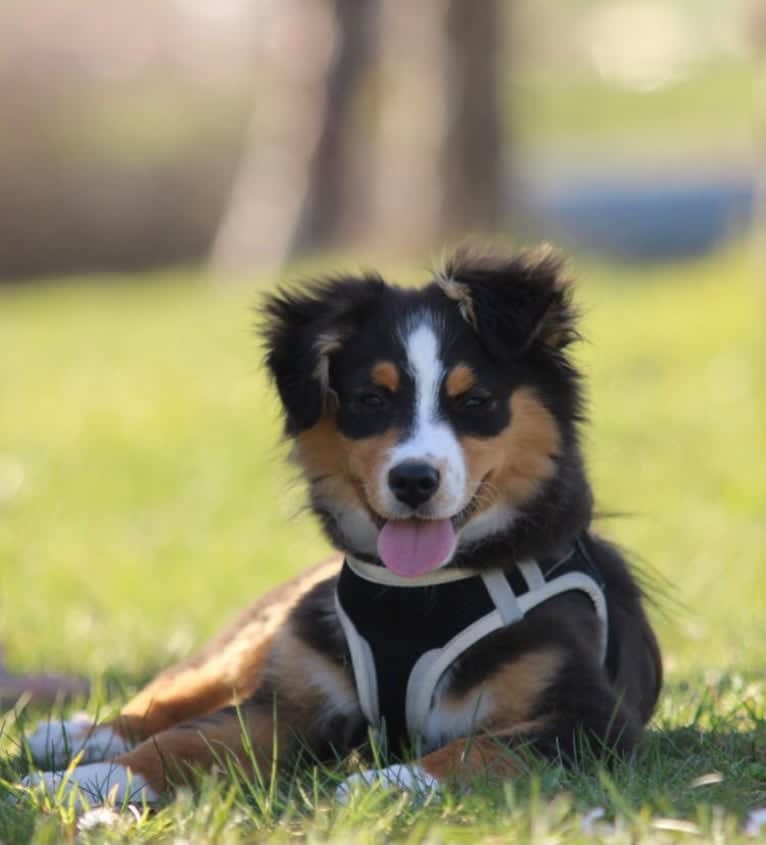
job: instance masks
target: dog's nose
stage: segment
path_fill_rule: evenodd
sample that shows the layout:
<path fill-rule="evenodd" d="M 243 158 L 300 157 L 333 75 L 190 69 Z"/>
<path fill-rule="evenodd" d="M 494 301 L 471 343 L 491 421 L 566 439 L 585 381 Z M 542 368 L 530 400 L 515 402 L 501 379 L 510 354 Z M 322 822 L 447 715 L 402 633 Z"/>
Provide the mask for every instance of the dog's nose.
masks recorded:
<path fill-rule="evenodd" d="M 440 472 L 429 464 L 411 461 L 402 463 L 390 470 L 388 478 L 389 485 L 395 497 L 400 501 L 414 508 L 428 501 L 438 488 L 440 480 Z"/>

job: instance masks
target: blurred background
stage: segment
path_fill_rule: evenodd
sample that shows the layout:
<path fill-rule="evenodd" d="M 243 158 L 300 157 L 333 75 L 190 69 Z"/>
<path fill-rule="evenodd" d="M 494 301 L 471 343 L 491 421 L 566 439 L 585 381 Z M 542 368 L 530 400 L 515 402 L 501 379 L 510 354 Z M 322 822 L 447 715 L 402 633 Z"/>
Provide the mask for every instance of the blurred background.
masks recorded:
<path fill-rule="evenodd" d="M 760 61 L 766 37 L 764 0 L 101 0 L 97 3 L 3 0 L 0 9 L 0 637 L 13 670 L 56 669 L 117 678 L 126 691 L 203 640 L 249 598 L 327 552 L 314 524 L 282 458 L 278 407 L 259 366 L 252 305 L 258 292 L 280 279 L 345 267 L 375 267 L 392 280 L 421 281 L 432 258 L 469 232 L 519 244 L 545 239 L 566 247 L 579 283 L 586 338 L 576 352 L 591 384 L 591 417 L 586 444 L 600 510 L 631 515 L 603 522 L 602 530 L 638 553 L 671 586 L 655 612 L 674 689 L 700 690 L 699 679 L 762 677 L 766 659 L 766 398 L 763 251 L 758 249 L 759 181 L 766 173 L 766 105 Z"/>
<path fill-rule="evenodd" d="M 209 262 L 225 272 L 272 269 L 290 259 L 327 250 L 422 257 L 465 232 L 510 233 L 517 239 L 545 237 L 618 257 L 651 259 L 702 254 L 745 231 L 754 216 L 757 146 L 753 114 L 757 52 L 766 14 L 757 0 L 500 0 L 419 0 L 106 0 L 90 3 L 6 0 L 0 9 L 0 279 Z"/>

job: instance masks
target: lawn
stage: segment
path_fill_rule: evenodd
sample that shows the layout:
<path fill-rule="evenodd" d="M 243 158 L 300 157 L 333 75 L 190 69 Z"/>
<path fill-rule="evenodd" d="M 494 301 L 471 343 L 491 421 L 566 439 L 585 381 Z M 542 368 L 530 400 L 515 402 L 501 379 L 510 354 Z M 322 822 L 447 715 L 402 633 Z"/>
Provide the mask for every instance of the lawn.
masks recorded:
<path fill-rule="evenodd" d="M 222 777 L 151 815 L 124 814 L 115 826 L 80 835 L 85 841 L 243 842 L 247 841 L 420 842 L 585 842 L 748 841 L 743 827 L 750 809 L 766 806 L 766 338 L 766 301 L 744 249 L 698 263 L 629 269 L 577 259 L 586 337 L 577 354 L 590 376 L 592 421 L 586 443 L 600 508 L 623 515 L 601 520 L 601 530 L 638 554 L 658 596 L 652 611 L 663 646 L 668 681 L 655 719 L 635 759 L 604 769 L 592 763 L 575 772 L 539 763 L 519 782 L 479 786 L 469 794 L 440 794 L 419 802 L 373 790 L 338 808 L 331 797 L 341 770 L 308 770 L 265 787 Z M 327 551 L 326 545 L 302 508 L 302 492 L 282 463 L 277 407 L 259 365 L 259 349 L 252 335 L 254 288 L 221 289 L 192 271 L 141 278 L 92 279 L 0 290 L 0 636 L 12 670 L 52 669 L 82 673 L 94 680 L 93 699 L 75 706 L 109 714 L 157 670 L 200 644 L 250 599 Z M 37 796 L 22 796 L 0 783 L 0 841 L 7 843 L 71 841 L 75 834 L 71 809 Z M 0 778 L 11 783 L 27 770 L 19 751 L 20 724 L 40 717 L 40 711 L 18 708 L 0 716 Z"/>

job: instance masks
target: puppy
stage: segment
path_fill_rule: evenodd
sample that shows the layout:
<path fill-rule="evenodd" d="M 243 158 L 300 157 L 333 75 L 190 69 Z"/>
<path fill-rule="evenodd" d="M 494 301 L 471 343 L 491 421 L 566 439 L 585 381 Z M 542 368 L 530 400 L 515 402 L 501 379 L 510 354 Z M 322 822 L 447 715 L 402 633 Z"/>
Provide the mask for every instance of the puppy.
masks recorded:
<path fill-rule="evenodd" d="M 528 745 L 544 756 L 573 760 L 583 739 L 627 755 L 653 710 L 661 684 L 660 651 L 642 608 L 642 595 L 619 551 L 591 532 L 592 498 L 578 438 L 584 415 L 581 380 L 568 351 L 578 336 L 570 283 L 557 256 L 545 250 L 499 257 L 459 252 L 421 289 L 395 288 L 376 275 L 334 277 L 269 296 L 264 307 L 266 363 L 282 402 L 292 458 L 305 477 L 313 510 L 339 554 L 268 594 L 198 656 L 162 674 L 106 725 L 79 722 L 41 726 L 28 740 L 32 755 L 42 764 L 60 768 L 73 751 L 82 755 L 67 784 L 97 798 L 158 800 L 173 784 L 232 755 L 245 770 L 284 762 L 304 747 L 319 759 L 361 747 L 375 731 L 396 761 L 390 767 L 356 774 L 338 790 L 342 798 L 354 781 L 381 781 L 419 789 L 481 777 L 510 777 L 517 771 L 513 749 Z M 27 778 L 54 788 L 62 775 L 54 771 Z"/>

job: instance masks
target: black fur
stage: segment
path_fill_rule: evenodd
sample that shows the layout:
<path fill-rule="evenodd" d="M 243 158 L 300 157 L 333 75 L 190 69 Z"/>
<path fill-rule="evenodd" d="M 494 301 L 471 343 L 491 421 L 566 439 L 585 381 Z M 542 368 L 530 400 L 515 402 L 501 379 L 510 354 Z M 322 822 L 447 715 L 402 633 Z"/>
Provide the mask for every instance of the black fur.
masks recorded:
<path fill-rule="evenodd" d="M 506 363 L 530 350 L 535 345 L 561 350 L 580 337 L 574 327 L 576 312 L 571 299 L 571 286 L 565 274 L 563 259 L 547 247 L 506 257 L 474 253 L 468 249 L 460 250 L 446 264 L 444 276 L 465 288 L 470 298 L 471 319 L 488 352 L 494 357 Z"/>
<path fill-rule="evenodd" d="M 300 292 L 284 291 L 267 299 L 263 307 L 263 313 L 266 319 L 264 337 L 267 352 L 266 364 L 272 375 L 284 407 L 286 430 L 289 435 L 315 425 L 321 413 L 325 399 L 317 372 L 320 360 L 317 342 L 322 336 L 337 333 L 340 338 L 352 324 L 368 315 L 384 293 L 385 284 L 378 276 L 369 275 L 364 277 L 337 277 L 316 282 L 305 287 Z"/>

